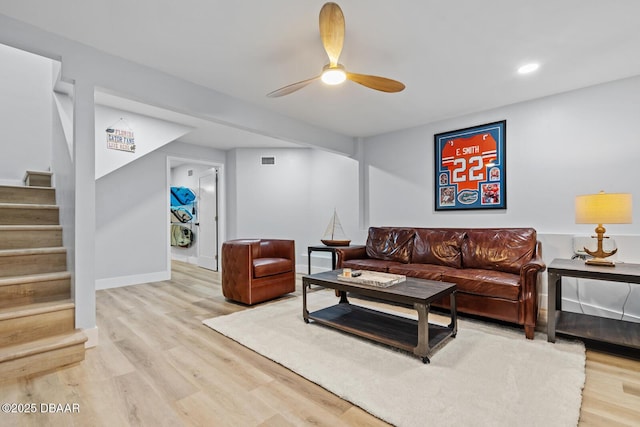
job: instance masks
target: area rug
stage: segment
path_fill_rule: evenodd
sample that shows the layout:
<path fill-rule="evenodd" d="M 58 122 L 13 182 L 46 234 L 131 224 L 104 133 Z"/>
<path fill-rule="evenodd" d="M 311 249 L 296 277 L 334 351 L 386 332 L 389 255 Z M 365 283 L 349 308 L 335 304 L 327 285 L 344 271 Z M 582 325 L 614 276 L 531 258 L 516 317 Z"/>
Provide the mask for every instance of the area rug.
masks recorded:
<path fill-rule="evenodd" d="M 552 426 L 576 426 L 579 418 L 582 390 L 585 379 L 585 349 L 581 343 L 559 340 L 554 344 L 546 342 L 546 335 L 537 332 L 535 340 L 525 340 L 523 330 L 472 320 L 459 320 L 457 337 L 450 340 L 432 356 L 430 364 L 425 364 L 412 355 L 313 323 L 305 324 L 302 318 L 302 298 L 298 297 L 206 320 L 204 324 L 264 356 L 282 365 L 381 419 L 398 426 Z M 310 311 L 335 304 L 336 299 L 332 292 L 318 291 L 309 294 Z"/>

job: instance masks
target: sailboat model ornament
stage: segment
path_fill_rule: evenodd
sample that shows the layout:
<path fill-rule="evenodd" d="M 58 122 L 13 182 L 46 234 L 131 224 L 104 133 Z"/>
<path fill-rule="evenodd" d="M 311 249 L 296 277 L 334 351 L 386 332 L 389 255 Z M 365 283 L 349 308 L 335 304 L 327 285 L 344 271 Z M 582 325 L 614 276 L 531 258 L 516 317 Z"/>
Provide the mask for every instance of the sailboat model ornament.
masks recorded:
<path fill-rule="evenodd" d="M 333 215 L 327 227 L 321 240 L 322 243 L 328 246 L 349 246 L 351 240 L 347 238 L 343 230 L 335 209 Z"/>

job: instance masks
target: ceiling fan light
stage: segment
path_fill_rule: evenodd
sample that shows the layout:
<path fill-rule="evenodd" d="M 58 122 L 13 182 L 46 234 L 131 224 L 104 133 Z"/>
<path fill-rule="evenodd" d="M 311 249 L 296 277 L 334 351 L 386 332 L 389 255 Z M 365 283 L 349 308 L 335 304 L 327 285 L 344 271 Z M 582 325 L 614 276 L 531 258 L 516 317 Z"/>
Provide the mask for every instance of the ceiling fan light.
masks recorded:
<path fill-rule="evenodd" d="M 346 80 L 346 75 L 345 71 L 339 68 L 331 68 L 325 70 L 322 74 L 321 79 L 325 84 L 332 85 L 336 85 L 342 83 Z"/>

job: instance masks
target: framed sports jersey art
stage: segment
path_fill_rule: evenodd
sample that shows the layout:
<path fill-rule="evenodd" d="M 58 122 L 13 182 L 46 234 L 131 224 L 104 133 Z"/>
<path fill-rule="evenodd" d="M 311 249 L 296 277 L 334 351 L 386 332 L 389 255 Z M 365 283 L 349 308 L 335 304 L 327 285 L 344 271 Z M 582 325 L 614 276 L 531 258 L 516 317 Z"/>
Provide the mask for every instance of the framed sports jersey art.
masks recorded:
<path fill-rule="evenodd" d="M 434 135 L 435 155 L 435 211 L 485 209 L 506 209 L 506 120 L 500 121 Z"/>

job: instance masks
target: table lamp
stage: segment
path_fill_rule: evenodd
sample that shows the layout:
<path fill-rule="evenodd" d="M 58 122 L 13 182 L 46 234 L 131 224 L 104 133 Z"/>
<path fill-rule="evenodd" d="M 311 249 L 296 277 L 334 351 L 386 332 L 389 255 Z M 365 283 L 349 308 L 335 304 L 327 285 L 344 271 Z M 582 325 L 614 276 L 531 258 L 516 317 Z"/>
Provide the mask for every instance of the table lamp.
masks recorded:
<path fill-rule="evenodd" d="M 598 224 L 595 229 L 597 240 L 597 247 L 596 251 L 591 251 L 584 247 L 585 252 L 594 258 L 586 260 L 586 264 L 605 266 L 615 266 L 614 262 L 603 259 L 617 253 L 617 248 L 608 253 L 603 250 L 603 241 L 606 230 L 602 224 L 628 224 L 632 222 L 632 195 L 627 193 L 605 193 L 602 191 L 597 194 L 582 195 L 576 196 L 575 205 L 575 222 L 578 224 Z"/>

